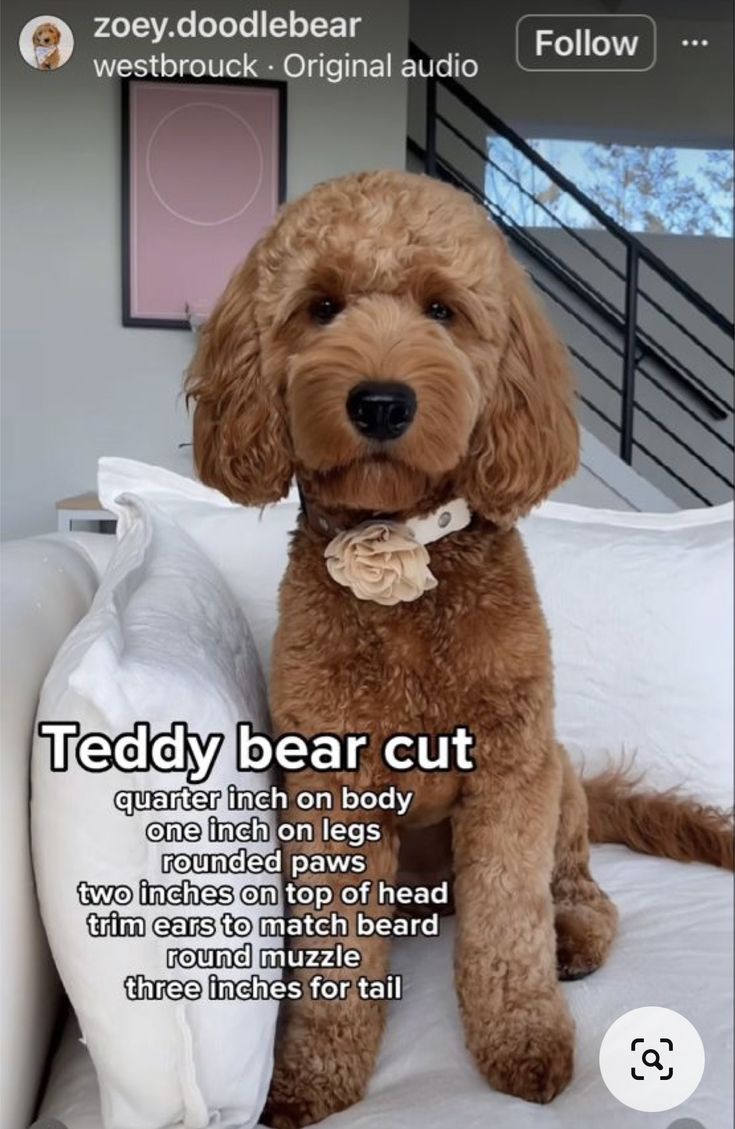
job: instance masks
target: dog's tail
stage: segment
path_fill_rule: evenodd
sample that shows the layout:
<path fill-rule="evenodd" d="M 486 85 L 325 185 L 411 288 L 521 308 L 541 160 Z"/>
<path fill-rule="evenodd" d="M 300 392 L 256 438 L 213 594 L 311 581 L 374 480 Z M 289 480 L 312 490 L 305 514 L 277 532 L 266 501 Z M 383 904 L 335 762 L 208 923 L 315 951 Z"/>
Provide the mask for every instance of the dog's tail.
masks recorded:
<path fill-rule="evenodd" d="M 623 844 L 639 852 L 686 862 L 699 861 L 730 870 L 734 870 L 733 814 L 714 807 L 700 804 L 674 789 L 661 793 L 637 789 L 638 781 L 627 776 L 624 770 L 613 770 L 583 781 L 589 807 L 589 834 L 591 842 Z"/>

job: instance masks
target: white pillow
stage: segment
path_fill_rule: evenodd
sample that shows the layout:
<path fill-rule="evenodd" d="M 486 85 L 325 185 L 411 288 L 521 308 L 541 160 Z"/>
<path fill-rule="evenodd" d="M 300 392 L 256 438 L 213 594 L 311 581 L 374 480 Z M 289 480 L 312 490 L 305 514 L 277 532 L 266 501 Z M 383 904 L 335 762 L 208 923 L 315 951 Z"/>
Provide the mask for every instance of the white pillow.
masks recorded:
<path fill-rule="evenodd" d="M 634 768 L 644 773 L 646 782 L 659 789 L 680 785 L 703 801 L 730 807 L 733 801 L 733 505 L 660 514 L 606 511 L 559 503 L 548 503 L 521 525 L 550 627 L 555 666 L 557 734 L 589 773 L 634 754 Z"/>
<path fill-rule="evenodd" d="M 72 740 L 68 772 L 50 772 L 50 742 L 36 736 L 31 777 L 33 854 L 41 911 L 54 957 L 98 1073 L 105 1129 L 201 1129 L 212 1124 L 241 1129 L 254 1125 L 266 1098 L 271 1068 L 277 1002 L 218 1002 L 207 998 L 207 970 L 165 971 L 167 947 L 239 948 L 243 940 L 225 938 L 218 920 L 222 907 L 115 907 L 122 913 L 145 918 L 146 937 L 107 939 L 89 937 L 85 921 L 90 909 L 78 903 L 77 883 L 125 884 L 137 891 L 140 878 L 165 886 L 182 882 L 181 874 L 161 875 L 160 856 L 165 851 L 205 850 L 230 853 L 243 844 L 159 844 L 146 840 L 144 827 L 151 820 L 206 824 L 210 811 L 164 812 L 129 817 L 114 808 L 116 791 L 181 789 L 186 777 L 168 771 L 85 771 L 76 763 Z M 83 734 L 129 732 L 136 721 L 149 721 L 153 733 L 167 731 L 178 720 L 203 737 L 220 731 L 226 738 L 208 780 L 191 788 L 226 791 L 228 784 L 251 791 L 270 787 L 267 774 L 237 773 L 234 750 L 236 722 L 249 719 L 259 731 L 268 725 L 264 686 L 254 648 L 239 608 L 216 570 L 178 525 L 149 504 L 130 498 L 113 503 L 124 533 L 88 614 L 68 637 L 49 672 L 41 694 L 37 721 L 77 721 Z M 206 986 L 200 1001 L 132 1002 L 122 989 L 125 976 L 141 972 L 149 978 L 198 980 Z M 183 916 L 193 919 L 212 914 L 218 921 L 216 935 L 206 939 L 159 940 L 151 931 L 152 916 Z M 185 875 L 189 882 L 241 885 L 279 885 L 277 875 Z M 258 916 L 281 913 L 280 888 L 275 908 L 244 909 L 237 901 L 230 912 L 253 919 L 254 971 L 267 978 L 258 968 Z M 248 812 L 230 813 L 223 802 L 217 812 L 219 819 L 249 820 Z M 251 977 L 253 970 L 228 969 L 219 975 L 237 981 Z M 271 852 L 272 844 L 247 844 L 248 851 Z M 271 815 L 259 811 L 258 818 L 273 824 Z"/>
<path fill-rule="evenodd" d="M 657 789 L 682 785 L 702 801 L 732 805 L 733 565 L 732 505 L 663 514 L 618 512 L 547 502 L 520 526 L 535 572 L 552 638 L 555 666 L 558 734 L 589 773 L 634 754 L 636 767 Z M 287 501 L 260 510 L 233 505 L 218 492 L 170 472 L 121 458 L 100 460 L 99 495 L 109 508 L 118 494 L 130 490 L 154 500 L 181 524 L 219 567 L 245 611 L 266 664 L 277 619 L 277 588 L 286 565 L 289 531 L 296 523 L 298 506 Z"/>
<path fill-rule="evenodd" d="M 104 508 L 115 509 L 115 499 L 128 491 L 156 505 L 179 524 L 220 569 L 242 609 L 251 632 L 266 676 L 269 672 L 271 645 L 277 617 L 278 588 L 286 565 L 290 532 L 295 528 L 299 510 L 298 503 L 287 501 L 264 507 L 245 507 L 232 503 L 220 492 L 165 469 L 122 458 L 103 458 L 99 461 L 98 492 Z M 126 520 L 124 512 L 121 519 L 124 529 Z"/>

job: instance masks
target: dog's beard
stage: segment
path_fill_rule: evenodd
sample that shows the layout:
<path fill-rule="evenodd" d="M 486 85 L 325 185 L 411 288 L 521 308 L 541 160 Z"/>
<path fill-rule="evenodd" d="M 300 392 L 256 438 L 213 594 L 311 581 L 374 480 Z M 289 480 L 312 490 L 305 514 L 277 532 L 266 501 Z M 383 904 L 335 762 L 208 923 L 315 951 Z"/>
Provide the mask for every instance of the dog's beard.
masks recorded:
<path fill-rule="evenodd" d="M 408 466 L 386 455 L 377 454 L 359 459 L 346 466 L 315 473 L 303 468 L 299 478 L 310 497 L 328 507 L 387 514 L 418 510 L 425 500 L 436 492 L 440 485 L 439 478 Z"/>

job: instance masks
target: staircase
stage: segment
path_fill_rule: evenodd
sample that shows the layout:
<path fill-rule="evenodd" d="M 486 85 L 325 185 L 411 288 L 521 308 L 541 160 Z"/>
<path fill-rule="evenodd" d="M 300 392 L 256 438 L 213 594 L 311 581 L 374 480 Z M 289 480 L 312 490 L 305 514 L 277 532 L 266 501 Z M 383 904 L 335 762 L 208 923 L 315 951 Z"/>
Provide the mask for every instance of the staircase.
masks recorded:
<path fill-rule="evenodd" d="M 730 500 L 733 492 L 733 323 L 639 239 L 624 228 L 453 78 L 424 78 L 423 103 L 413 108 L 407 145 L 410 163 L 472 194 L 505 233 L 546 301 L 547 309 L 566 340 L 578 370 L 579 415 L 584 430 L 593 437 L 588 446 L 603 444 L 677 507 L 707 506 Z M 531 196 L 522 172 L 516 175 L 492 159 L 492 138 L 501 138 L 512 147 L 518 169 L 534 168 L 552 185 L 554 198 L 563 193 L 591 217 L 593 228 L 575 228 L 562 221 L 539 194 Z M 542 209 L 548 228 L 522 226 L 507 208 L 507 193 L 493 188 L 501 184 L 531 199 L 534 213 Z M 431 59 L 412 42 L 410 56 L 430 74 Z"/>

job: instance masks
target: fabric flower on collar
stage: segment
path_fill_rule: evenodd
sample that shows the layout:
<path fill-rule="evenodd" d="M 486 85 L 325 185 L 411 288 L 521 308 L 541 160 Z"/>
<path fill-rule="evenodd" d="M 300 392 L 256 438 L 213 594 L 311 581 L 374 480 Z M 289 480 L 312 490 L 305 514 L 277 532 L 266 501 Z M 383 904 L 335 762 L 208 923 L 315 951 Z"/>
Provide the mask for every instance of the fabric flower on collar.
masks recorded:
<path fill-rule="evenodd" d="M 326 565 L 331 577 L 339 584 L 350 589 L 359 600 L 370 600 L 382 605 L 389 606 L 418 599 L 423 593 L 436 587 L 438 582 L 429 569 L 429 554 L 425 546 L 416 540 L 411 530 L 402 524 L 386 521 L 369 521 L 336 535 L 325 548 Z"/>

